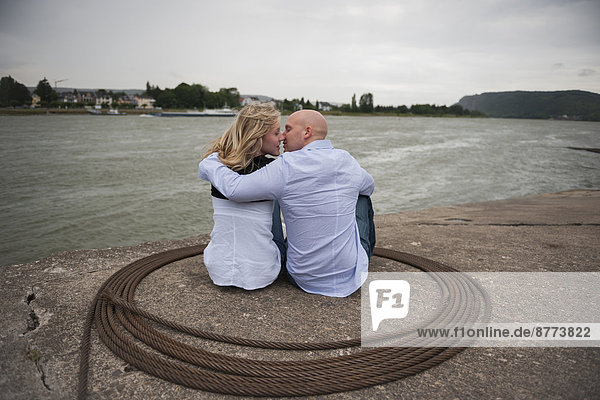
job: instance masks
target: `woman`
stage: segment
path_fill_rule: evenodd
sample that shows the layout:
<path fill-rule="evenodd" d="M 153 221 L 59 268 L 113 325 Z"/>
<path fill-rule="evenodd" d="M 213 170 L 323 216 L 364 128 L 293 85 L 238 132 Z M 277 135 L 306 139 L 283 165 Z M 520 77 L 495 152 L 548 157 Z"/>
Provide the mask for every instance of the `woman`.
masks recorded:
<path fill-rule="evenodd" d="M 273 228 L 277 240 L 282 241 L 281 223 L 278 205 L 271 201 L 261 201 L 245 203 L 237 203 L 229 200 L 213 186 L 211 190 L 214 213 L 214 225 L 211 235 L 211 240 L 204 252 L 204 261 L 212 281 L 218 286 L 235 286 L 250 290 L 264 287 L 272 283 L 280 273 L 282 255 L 278 246 L 274 241 Z M 264 155 L 278 156 L 283 136 L 280 130 L 280 112 L 270 104 L 254 103 L 246 106 L 240 111 L 232 125 L 213 145 L 205 157 L 216 152 L 224 165 L 241 174 L 250 173 L 275 160 Z"/>

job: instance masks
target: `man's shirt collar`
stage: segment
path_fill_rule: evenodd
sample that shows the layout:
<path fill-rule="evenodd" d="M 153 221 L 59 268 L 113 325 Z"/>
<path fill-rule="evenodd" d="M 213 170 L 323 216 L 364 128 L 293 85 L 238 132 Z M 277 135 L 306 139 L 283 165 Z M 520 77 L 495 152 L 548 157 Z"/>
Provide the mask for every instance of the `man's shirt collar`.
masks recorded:
<path fill-rule="evenodd" d="M 301 149 L 304 150 L 325 149 L 332 149 L 333 147 L 330 141 L 328 140 L 317 140 L 308 144 Z"/>

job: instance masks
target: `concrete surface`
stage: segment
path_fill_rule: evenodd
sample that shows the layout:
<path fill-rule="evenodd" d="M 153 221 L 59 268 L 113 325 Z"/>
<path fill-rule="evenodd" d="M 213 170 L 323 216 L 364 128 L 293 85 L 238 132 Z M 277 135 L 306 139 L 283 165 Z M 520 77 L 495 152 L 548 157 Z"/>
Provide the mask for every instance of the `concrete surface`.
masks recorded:
<path fill-rule="evenodd" d="M 412 253 L 439 261 L 464 271 L 600 271 L 600 191 L 581 190 L 498 201 L 443 207 L 411 212 L 376 216 L 378 246 Z M 146 243 L 133 247 L 65 252 L 32 263 L 1 267 L 0 318 L 0 399 L 67 399 L 76 397 L 79 348 L 86 310 L 100 285 L 118 269 L 139 258 L 168 249 L 206 242 L 207 236 L 183 240 Z M 135 297 L 140 306 L 167 318 L 208 330 L 247 337 L 292 341 L 327 340 L 356 337 L 360 334 L 360 291 L 342 300 L 305 294 L 281 279 L 263 290 L 248 292 L 232 288 L 219 288 L 211 284 L 200 256 L 180 261 L 161 268 L 142 282 Z M 438 366 L 414 376 L 387 384 L 355 391 L 315 397 L 324 399 L 401 398 L 463 399 L 600 398 L 600 348 L 471 348 Z M 133 368 L 113 354 L 92 332 L 89 399 L 232 399 L 236 397 L 193 390 L 155 378 Z M 340 350 L 324 352 L 275 352 L 191 341 L 208 349 L 238 356 L 262 359 L 306 359 L 337 355 L 353 350 Z M 372 271 L 393 271 L 408 267 L 386 259 L 374 258 L 370 266 Z"/>

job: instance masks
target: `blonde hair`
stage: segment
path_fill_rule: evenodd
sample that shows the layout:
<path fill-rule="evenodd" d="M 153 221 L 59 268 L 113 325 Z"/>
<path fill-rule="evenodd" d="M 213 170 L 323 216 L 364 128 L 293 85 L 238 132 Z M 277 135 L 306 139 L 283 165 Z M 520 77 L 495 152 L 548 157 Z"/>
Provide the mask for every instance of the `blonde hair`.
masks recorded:
<path fill-rule="evenodd" d="M 252 159 L 260 154 L 260 150 L 262 146 L 262 137 L 270 131 L 279 120 L 281 114 L 275 107 L 273 103 L 252 103 L 242 108 L 237 115 L 235 120 L 228 130 L 216 140 L 204 157 L 205 158 L 214 152 L 218 152 L 219 160 L 226 166 L 235 171 L 243 169 L 250 163 Z"/>

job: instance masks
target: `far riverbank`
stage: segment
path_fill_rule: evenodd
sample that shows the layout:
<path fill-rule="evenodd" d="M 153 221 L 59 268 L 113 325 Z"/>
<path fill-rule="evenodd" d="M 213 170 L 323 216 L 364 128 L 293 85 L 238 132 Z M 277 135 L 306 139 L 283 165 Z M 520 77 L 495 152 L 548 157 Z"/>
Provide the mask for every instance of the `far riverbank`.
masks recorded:
<path fill-rule="evenodd" d="M 17 116 L 42 115 L 50 115 L 54 114 L 61 115 L 95 115 L 89 113 L 87 109 L 81 108 L 0 108 L 0 115 Z M 138 115 L 159 112 L 154 110 L 134 109 L 119 109 L 119 111 L 128 115 Z M 101 111 L 104 113 L 108 112 L 108 108 Z"/>
<path fill-rule="evenodd" d="M 31 115 L 95 115 L 89 113 L 87 109 L 81 108 L 0 108 L 0 115 L 16 116 Z M 403 113 L 359 113 L 336 111 L 320 111 L 324 116 L 344 116 L 353 117 L 357 116 L 372 117 L 426 117 L 449 118 L 488 118 L 483 115 L 474 116 L 468 115 L 459 116 L 451 114 L 436 115 Z M 117 107 L 118 111 L 130 115 L 152 114 L 163 112 L 185 112 L 187 109 L 165 109 L 161 110 L 155 109 L 126 109 Z M 283 110 L 282 115 L 286 116 L 292 113 Z M 102 109 L 103 113 L 107 113 L 108 109 Z"/>

